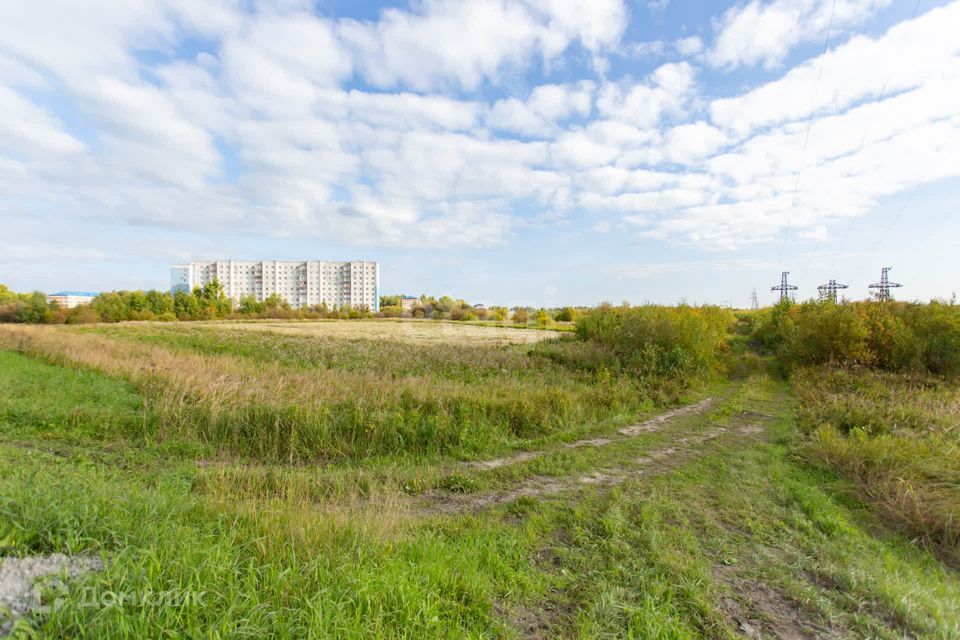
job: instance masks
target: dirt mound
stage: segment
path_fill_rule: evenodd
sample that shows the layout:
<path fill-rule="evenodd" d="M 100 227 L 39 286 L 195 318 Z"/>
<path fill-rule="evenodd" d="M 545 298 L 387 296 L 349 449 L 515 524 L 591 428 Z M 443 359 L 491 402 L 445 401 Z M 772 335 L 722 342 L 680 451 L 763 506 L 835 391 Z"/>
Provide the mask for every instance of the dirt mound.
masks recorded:
<path fill-rule="evenodd" d="M 55 590 L 65 588 L 64 580 L 70 580 L 88 572 L 101 570 L 104 564 L 100 558 L 81 556 L 67 556 L 60 553 L 45 556 L 9 557 L 0 559 L 0 637 L 5 637 L 12 629 L 18 619 L 32 612 L 42 612 L 43 606 L 40 596 L 44 588 Z"/>

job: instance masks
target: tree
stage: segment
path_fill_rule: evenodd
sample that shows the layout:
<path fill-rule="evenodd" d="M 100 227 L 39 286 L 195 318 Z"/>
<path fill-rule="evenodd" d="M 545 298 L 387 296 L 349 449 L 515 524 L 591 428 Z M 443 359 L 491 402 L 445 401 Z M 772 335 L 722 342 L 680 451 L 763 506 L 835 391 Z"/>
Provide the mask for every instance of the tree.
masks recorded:
<path fill-rule="evenodd" d="M 200 291 L 199 297 L 209 301 L 216 301 L 221 299 L 225 296 L 223 287 L 216 278 L 205 284 Z"/>
<path fill-rule="evenodd" d="M 514 310 L 513 315 L 513 323 L 520 325 L 525 325 L 529 322 L 529 317 L 528 312 L 526 308 L 519 307 Z"/>
<path fill-rule="evenodd" d="M 20 296 L 8 288 L 6 285 L 0 284 L 0 304 L 5 304 L 9 303 L 16 302 L 20 299 Z"/>
<path fill-rule="evenodd" d="M 505 321 L 509 315 L 509 311 L 506 307 L 500 306 L 494 306 L 490 308 L 489 319 L 495 321 Z"/>
<path fill-rule="evenodd" d="M 158 316 L 173 312 L 173 302 L 172 297 L 169 293 L 151 290 L 145 294 L 147 309 Z"/>
<path fill-rule="evenodd" d="M 264 303 L 258 302 L 252 294 L 249 294 L 241 297 L 239 304 L 237 308 L 237 312 L 246 315 L 256 315 L 263 312 L 267 306 Z"/>
<path fill-rule="evenodd" d="M 277 293 L 273 293 L 264 300 L 263 305 L 267 310 L 276 309 L 288 310 L 291 308 L 289 303 Z"/>
<path fill-rule="evenodd" d="M 76 306 L 66 318 L 66 324 L 86 324 L 100 322 L 101 318 L 95 309 L 89 304 Z"/>
<path fill-rule="evenodd" d="M 577 317 L 577 311 L 572 307 L 567 306 L 557 311 L 554 317 L 555 320 L 559 322 L 575 322 Z"/>
<path fill-rule="evenodd" d="M 548 327 L 552 323 L 552 319 L 546 309 L 541 308 L 537 311 L 536 316 L 536 326 L 543 328 Z"/>
<path fill-rule="evenodd" d="M 201 310 L 198 297 L 195 295 L 190 295 L 179 289 L 173 296 L 173 311 L 179 320 L 191 320 L 199 318 Z"/>
<path fill-rule="evenodd" d="M 117 322 L 129 319 L 129 311 L 124 301 L 118 293 L 114 292 L 106 292 L 96 297 L 90 304 L 104 322 Z"/>
<path fill-rule="evenodd" d="M 45 294 L 39 291 L 35 291 L 26 298 L 19 310 L 19 321 L 26 323 L 42 323 L 46 321 L 51 313 L 51 306 L 48 302 Z"/>

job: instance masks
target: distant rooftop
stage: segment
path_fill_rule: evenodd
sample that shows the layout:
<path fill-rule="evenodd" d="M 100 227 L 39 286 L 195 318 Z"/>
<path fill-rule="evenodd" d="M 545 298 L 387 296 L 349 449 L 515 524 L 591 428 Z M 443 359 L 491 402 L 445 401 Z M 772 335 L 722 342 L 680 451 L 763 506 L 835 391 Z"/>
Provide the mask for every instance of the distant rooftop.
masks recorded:
<path fill-rule="evenodd" d="M 95 297 L 99 295 L 99 292 L 77 291 L 69 290 L 48 294 L 50 296 L 65 296 L 88 297 Z"/>

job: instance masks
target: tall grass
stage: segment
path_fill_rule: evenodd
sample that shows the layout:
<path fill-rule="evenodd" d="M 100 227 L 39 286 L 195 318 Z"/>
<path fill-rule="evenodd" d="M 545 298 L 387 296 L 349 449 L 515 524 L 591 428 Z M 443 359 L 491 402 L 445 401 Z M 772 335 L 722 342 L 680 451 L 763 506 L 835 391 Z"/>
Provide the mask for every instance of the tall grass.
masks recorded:
<path fill-rule="evenodd" d="M 960 563 L 960 386 L 928 375 L 912 375 L 818 367 L 804 367 L 794 371 L 791 377 L 799 398 L 801 423 L 811 435 L 802 450 L 809 457 L 827 465 L 853 481 L 859 494 L 890 522 L 937 547 L 954 563 Z"/>
<path fill-rule="evenodd" d="M 625 420 L 648 405 L 646 390 L 651 384 L 627 379 L 597 384 L 593 376 L 521 353 L 506 357 L 496 346 L 466 350 L 473 365 L 462 358 L 443 365 L 429 347 L 405 348 L 366 342 L 365 348 L 384 356 L 370 359 L 332 358 L 343 366 L 311 366 L 312 360 L 292 355 L 289 348 L 262 343 L 244 356 L 211 353 L 201 345 L 182 344 L 176 347 L 119 339 L 58 327 L 7 326 L 0 328 L 0 346 L 69 366 L 88 368 L 129 381 L 138 389 L 157 418 L 152 436 L 159 441 L 178 440 L 208 444 L 238 455 L 259 459 L 299 462 L 380 456 L 473 455 L 536 438 L 617 419 Z M 334 356 L 336 347 L 323 352 Z"/>

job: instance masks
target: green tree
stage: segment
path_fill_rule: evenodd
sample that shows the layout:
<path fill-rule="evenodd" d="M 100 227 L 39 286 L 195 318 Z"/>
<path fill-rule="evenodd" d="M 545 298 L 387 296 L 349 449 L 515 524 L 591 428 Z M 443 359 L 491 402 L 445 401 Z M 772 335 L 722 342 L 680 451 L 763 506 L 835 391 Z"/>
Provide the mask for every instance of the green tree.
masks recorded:
<path fill-rule="evenodd" d="M 263 312 L 267 306 L 264 303 L 258 302 L 252 294 L 249 294 L 241 297 L 239 304 L 237 308 L 237 312 L 246 315 L 256 315 Z"/>
<path fill-rule="evenodd" d="M 265 299 L 263 303 L 266 310 L 277 309 L 288 310 L 292 308 L 289 303 L 277 293 L 273 293 Z"/>
<path fill-rule="evenodd" d="M 107 292 L 99 294 L 90 304 L 104 322 L 117 322 L 129 320 L 131 312 L 129 305 L 121 293 L 115 292 Z"/>
<path fill-rule="evenodd" d="M 536 325 L 542 328 L 549 327 L 552 323 L 552 319 L 546 309 L 541 308 L 537 311 L 536 316 Z"/>
<path fill-rule="evenodd" d="M 157 316 L 173 312 L 173 303 L 172 296 L 168 293 L 155 290 L 150 290 L 145 294 L 146 302 L 146 308 Z"/>
<path fill-rule="evenodd" d="M 41 323 L 46 322 L 51 313 L 51 304 L 48 303 L 46 295 L 38 290 L 27 296 L 19 310 L 19 318 L 20 322 L 29 323 Z"/>
<path fill-rule="evenodd" d="M 173 311 L 179 320 L 191 320 L 199 318 L 201 313 L 201 308 L 199 298 L 195 295 L 188 294 L 183 291 L 179 290 L 173 295 Z"/>
<path fill-rule="evenodd" d="M 7 287 L 6 285 L 0 284 L 0 304 L 5 304 L 9 303 L 16 302 L 20 299 L 18 295 Z"/>

